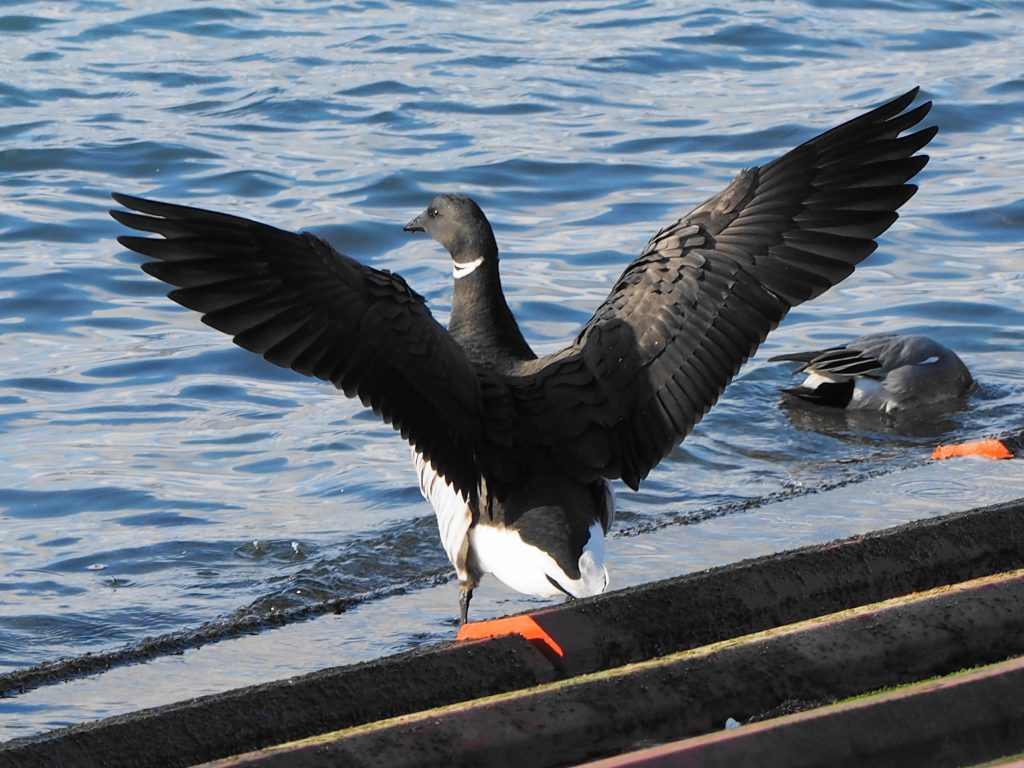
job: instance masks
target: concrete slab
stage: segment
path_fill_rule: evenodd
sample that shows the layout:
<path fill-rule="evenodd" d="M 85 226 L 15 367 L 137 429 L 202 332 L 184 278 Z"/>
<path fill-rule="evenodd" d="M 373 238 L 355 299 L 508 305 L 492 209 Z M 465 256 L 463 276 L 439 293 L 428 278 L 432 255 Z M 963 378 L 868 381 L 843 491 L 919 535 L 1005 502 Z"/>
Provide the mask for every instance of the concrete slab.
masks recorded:
<path fill-rule="evenodd" d="M 446 645 L 343 668 L 329 669 L 299 678 L 241 689 L 111 718 L 0 745 L 0 768 L 106 767 L 184 766 L 269 743 L 336 729 L 341 724 L 363 723 L 437 705 L 438 701 L 458 701 L 538 684 L 555 678 L 552 668 L 524 639 L 512 636 L 485 643 Z"/>
<path fill-rule="evenodd" d="M 442 644 L 406 654 L 177 703 L 0 744 L 0 766 L 183 766 L 352 726 L 497 693 L 527 688 L 553 679 L 594 672 L 719 642 L 734 637 L 910 592 L 1024 566 L 1024 499 L 913 523 L 885 531 L 744 562 L 622 591 L 531 614 L 565 651 L 564 660 L 553 665 L 521 639 L 512 638 L 461 645 Z"/>
<path fill-rule="evenodd" d="M 665 740 L 721 730 L 729 716 L 742 722 L 790 701 L 831 701 L 1024 653 L 1024 574 L 1021 570 L 870 605 L 604 672 L 362 726 L 210 764 L 217 767 L 292 768 L 337 765 L 400 768 L 416 766 L 557 766 L 633 749 L 642 741 Z M 861 741 L 839 741 L 834 765 L 907 765 L 908 756 L 921 755 L 929 736 L 940 739 L 932 751 L 939 755 L 942 730 L 928 722 L 942 702 L 957 701 L 971 739 L 958 740 L 952 728 L 946 750 L 981 760 L 1024 748 L 1024 700 L 1019 694 L 1024 667 L 1019 662 L 989 673 L 972 689 L 944 681 L 931 683 L 931 709 L 914 708 L 903 693 L 889 694 L 878 711 L 864 705 L 847 704 L 848 717 L 865 729 Z M 815 752 L 801 749 L 804 728 L 774 731 L 762 724 L 762 731 L 791 737 L 779 762 L 766 758 L 757 765 L 818 765 L 799 760 Z M 920 725 L 921 741 L 904 735 L 895 722 L 885 728 L 886 708 L 899 708 Z M 847 725 L 807 714 L 803 718 L 837 741 Z M 892 762 L 874 763 L 860 747 L 873 738 L 881 755 L 894 755 Z M 739 754 L 752 743 L 717 737 Z M 729 761 L 705 763 L 702 756 L 693 765 L 732 765 Z M 990 693 L 1000 697 L 985 708 L 982 704 Z"/>
<path fill-rule="evenodd" d="M 1024 658 L 1019 657 L 1007 661 L 902 688 L 741 727 L 590 762 L 579 768 L 760 768 L 768 764 L 792 768 L 862 768 L 902 768 L 917 765 L 933 768 L 954 768 L 994 760 L 999 765 L 1021 764 L 1015 756 L 1024 746 Z"/>
<path fill-rule="evenodd" d="M 565 657 L 560 671 L 567 677 L 650 658 L 904 594 L 1024 566 L 1024 499 L 1017 501 L 920 521 L 821 545 L 811 546 L 614 592 L 562 606 L 530 612 L 531 619 L 560 646 Z"/>

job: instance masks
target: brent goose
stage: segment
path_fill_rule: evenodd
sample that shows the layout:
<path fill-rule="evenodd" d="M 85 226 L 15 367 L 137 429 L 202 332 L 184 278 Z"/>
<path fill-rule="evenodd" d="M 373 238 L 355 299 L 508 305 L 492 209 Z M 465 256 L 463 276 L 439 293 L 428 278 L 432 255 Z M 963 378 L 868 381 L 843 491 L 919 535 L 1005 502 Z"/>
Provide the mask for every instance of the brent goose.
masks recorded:
<path fill-rule="evenodd" d="M 878 333 L 861 336 L 844 345 L 822 350 L 772 356 L 769 361 L 795 361 L 804 364 L 795 372 L 809 374 L 799 386 L 782 390 L 785 394 L 816 404 L 854 410 L 873 410 L 888 414 L 904 413 L 961 397 L 969 392 L 973 384 L 971 373 L 954 351 L 925 336 Z"/>
<path fill-rule="evenodd" d="M 520 332 L 501 289 L 496 241 L 487 218 L 469 197 L 441 193 L 404 229 L 427 232 L 450 252 L 455 284 L 447 330 L 434 319 L 423 300 L 399 275 L 361 264 L 309 232 L 297 234 L 234 216 L 116 194 L 114 200 L 137 213 L 111 211 L 116 221 L 163 238 L 119 237 L 120 244 L 152 259 L 142 269 L 175 287 L 169 298 L 203 314 L 203 321 L 275 364 L 327 381 L 363 402 L 411 443 L 422 492 L 436 511 L 441 539 L 459 579 L 460 619 L 465 622 L 473 590 L 486 572 L 528 595 L 584 597 L 603 592 L 608 584 L 602 541 L 615 516 L 609 479 L 621 478 L 633 490 L 706 413 L 744 362 L 793 306 L 817 296 L 847 276 L 876 248 L 875 239 L 897 219 L 895 211 L 917 191 L 909 182 L 929 159 L 919 152 L 938 132 L 934 126 L 901 136 L 928 114 L 930 101 L 910 110 L 917 88 L 758 167 L 743 170 L 719 193 L 653 236 L 576 337 L 561 351 L 537 358 Z"/>

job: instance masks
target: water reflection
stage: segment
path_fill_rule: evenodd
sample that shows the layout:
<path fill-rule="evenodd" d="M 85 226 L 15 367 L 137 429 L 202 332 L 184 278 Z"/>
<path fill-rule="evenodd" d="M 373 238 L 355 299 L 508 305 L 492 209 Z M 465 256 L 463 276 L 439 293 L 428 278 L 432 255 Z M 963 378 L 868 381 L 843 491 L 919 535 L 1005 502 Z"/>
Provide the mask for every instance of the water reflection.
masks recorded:
<path fill-rule="evenodd" d="M 835 408 L 808 403 L 783 393 L 780 397 L 780 404 L 790 423 L 795 429 L 815 432 L 849 442 L 876 443 L 885 439 L 899 444 L 902 438 L 915 438 L 906 444 L 915 444 L 924 439 L 931 439 L 953 434 L 962 427 L 966 411 L 970 405 L 970 397 L 964 397 L 912 411 L 887 414 L 876 410 Z"/>

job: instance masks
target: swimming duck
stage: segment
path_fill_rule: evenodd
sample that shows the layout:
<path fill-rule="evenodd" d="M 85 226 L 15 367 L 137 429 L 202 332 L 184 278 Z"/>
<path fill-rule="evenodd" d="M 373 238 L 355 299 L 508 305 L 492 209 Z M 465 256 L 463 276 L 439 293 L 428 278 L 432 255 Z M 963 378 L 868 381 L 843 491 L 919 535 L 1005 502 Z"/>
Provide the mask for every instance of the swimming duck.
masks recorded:
<path fill-rule="evenodd" d="M 852 410 L 873 410 L 891 414 L 927 407 L 964 396 L 973 387 L 973 379 L 965 364 L 951 349 L 925 336 L 876 333 L 858 337 L 847 344 L 822 350 L 776 355 L 768 361 L 793 361 L 803 363 L 795 372 L 809 374 L 799 386 L 782 390 L 785 394 L 816 404 Z"/>
<path fill-rule="evenodd" d="M 466 622 L 472 593 L 486 572 L 528 595 L 583 597 L 601 593 L 608 585 L 603 540 L 615 517 L 609 480 L 621 479 L 632 489 L 692 430 L 751 354 L 793 306 L 817 296 L 846 277 L 877 247 L 875 241 L 897 218 L 896 212 L 917 190 L 909 182 L 929 160 L 919 152 L 937 133 L 935 126 L 906 133 L 930 111 L 930 101 L 911 109 L 916 89 L 808 141 L 763 166 L 743 170 L 719 193 L 656 233 L 627 267 L 583 329 L 560 351 L 537 358 L 522 334 L 502 292 L 498 249 L 491 225 L 475 201 L 461 194 L 438 194 L 404 229 L 431 235 L 451 256 L 455 287 L 447 329 L 434 320 L 423 298 L 395 273 L 363 265 L 310 232 L 295 233 L 226 214 L 117 194 L 113 218 L 131 228 L 162 237 L 121 236 L 119 243 L 153 260 L 142 265 L 145 272 L 176 287 L 168 297 L 203 315 L 203 321 L 273 363 L 332 383 L 350 397 L 357 397 L 411 444 L 420 487 L 436 513 L 442 543 L 459 579 L 460 621 Z"/>

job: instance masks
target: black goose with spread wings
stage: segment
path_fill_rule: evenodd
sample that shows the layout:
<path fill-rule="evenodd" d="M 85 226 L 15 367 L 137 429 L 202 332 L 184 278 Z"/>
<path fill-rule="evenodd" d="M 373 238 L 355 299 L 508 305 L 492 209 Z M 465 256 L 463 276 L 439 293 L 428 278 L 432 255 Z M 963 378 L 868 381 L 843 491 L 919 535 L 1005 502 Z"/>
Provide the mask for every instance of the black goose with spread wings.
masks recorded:
<path fill-rule="evenodd" d="M 293 233 L 239 217 L 117 194 L 114 218 L 128 227 L 163 237 L 123 236 L 120 244 L 151 259 L 142 269 L 175 287 L 169 298 L 203 315 L 203 321 L 273 363 L 332 383 L 350 397 L 357 397 L 411 443 L 422 492 L 436 510 L 442 542 L 459 578 L 461 617 L 465 622 L 472 591 L 486 572 L 527 594 L 585 596 L 602 592 L 608 584 L 602 541 L 615 516 L 608 480 L 620 478 L 633 489 L 693 429 L 745 361 L 792 307 L 817 296 L 846 277 L 876 248 L 876 240 L 897 218 L 896 210 L 917 191 L 909 182 L 929 160 L 919 152 L 938 131 L 933 127 L 907 133 L 929 113 L 930 102 L 911 109 L 916 89 L 801 145 L 761 167 L 742 170 L 724 190 L 657 233 L 625 270 L 587 324 L 563 350 L 538 358 L 523 338 L 503 295 L 498 268 L 498 249 L 490 224 L 473 200 L 457 194 L 438 194 L 406 230 L 427 232 L 450 252 L 455 279 L 448 329 L 434 320 L 423 299 L 397 274 L 363 265 L 311 233 Z"/>

